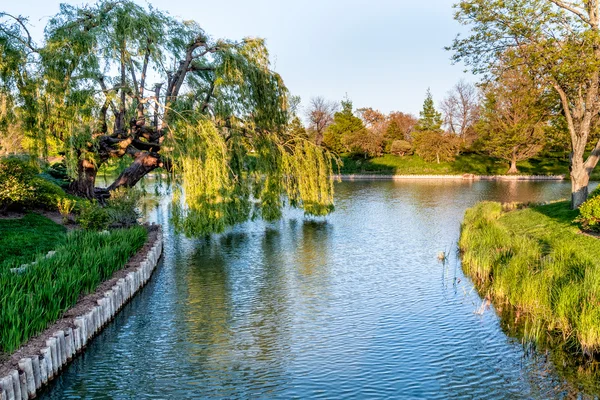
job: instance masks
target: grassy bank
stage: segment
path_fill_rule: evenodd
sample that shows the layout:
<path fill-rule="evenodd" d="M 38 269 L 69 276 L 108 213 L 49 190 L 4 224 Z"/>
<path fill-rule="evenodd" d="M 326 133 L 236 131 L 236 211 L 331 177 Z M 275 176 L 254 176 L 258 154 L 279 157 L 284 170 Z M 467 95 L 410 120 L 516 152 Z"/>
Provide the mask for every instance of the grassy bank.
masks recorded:
<path fill-rule="evenodd" d="M 501 175 L 506 173 L 509 166 L 505 161 L 478 154 L 464 154 L 458 156 L 454 162 L 442 162 L 438 164 L 434 162 L 427 162 L 417 155 L 407 156 L 402 157 L 390 155 L 369 159 L 342 157 L 343 165 L 340 169 L 342 174 L 378 174 L 401 175 L 415 175 L 419 174 L 430 175 L 474 174 L 479 175 Z M 559 158 L 545 157 L 533 159 L 518 163 L 519 173 L 525 175 L 569 175 L 568 160 Z"/>
<path fill-rule="evenodd" d="M 500 203 L 483 202 L 466 212 L 459 245 L 463 255 L 463 267 L 465 272 L 474 279 L 483 295 L 488 295 L 499 308 L 508 307 L 515 311 L 516 318 L 526 322 L 527 328 L 524 333 L 530 338 L 540 340 L 549 338 L 558 339 L 572 349 L 590 355 L 600 353 L 600 239 L 581 234 L 577 225 L 572 222 L 579 212 L 570 210 L 568 201 L 511 211 L 505 211 Z"/>
<path fill-rule="evenodd" d="M 0 219 L 0 271 L 5 270 L 5 266 L 30 262 L 34 260 L 37 254 L 44 254 L 65 242 L 66 234 L 66 228 L 41 215 L 30 213 L 19 219 Z"/>
<path fill-rule="evenodd" d="M 26 232 L 28 237 L 39 238 L 54 229 L 57 238 L 63 236 L 62 241 L 57 239 L 58 246 L 52 246 L 56 253 L 52 258 L 44 258 L 49 246 L 32 247 L 21 252 L 2 262 L 0 272 L 0 352 L 10 353 L 33 336 L 40 333 L 51 323 L 60 318 L 65 311 L 74 306 L 80 296 L 93 292 L 99 284 L 112 276 L 114 272 L 124 267 L 128 259 L 142 247 L 147 238 L 147 230 L 143 227 L 135 227 L 128 229 L 114 230 L 107 234 L 96 232 L 76 231 L 66 234 L 46 221 L 38 220 L 37 225 L 44 232 L 36 232 L 31 226 L 31 219 L 37 220 L 37 217 L 28 216 L 21 220 L 8 220 L 0 221 L 0 225 L 6 229 L 6 225 L 10 223 L 15 232 Z M 9 270 L 21 265 L 25 257 L 29 263 L 35 259 L 36 263 L 29 266 L 19 274 Z M 38 244 L 44 241 L 38 240 Z"/>

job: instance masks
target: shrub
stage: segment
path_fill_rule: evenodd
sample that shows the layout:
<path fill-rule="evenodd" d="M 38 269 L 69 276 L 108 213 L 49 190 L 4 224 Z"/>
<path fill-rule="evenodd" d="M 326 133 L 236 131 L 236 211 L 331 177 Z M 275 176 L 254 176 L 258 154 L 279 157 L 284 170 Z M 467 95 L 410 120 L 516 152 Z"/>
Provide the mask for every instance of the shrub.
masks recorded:
<path fill-rule="evenodd" d="M 69 198 L 64 198 L 58 199 L 57 204 L 58 211 L 59 211 L 63 218 L 63 223 L 67 223 L 69 214 L 74 210 L 76 204 L 76 200 Z"/>
<path fill-rule="evenodd" d="M 392 143 L 390 150 L 390 153 L 394 155 L 401 156 L 412 154 L 412 147 L 411 143 L 405 140 L 394 140 Z"/>
<path fill-rule="evenodd" d="M 32 186 L 34 187 L 34 196 L 31 202 L 31 206 L 39 207 L 50 210 L 56 210 L 58 201 L 66 197 L 66 193 L 59 186 L 40 177 L 35 177 L 30 181 Z"/>
<path fill-rule="evenodd" d="M 583 229 L 592 230 L 590 231 L 600 232 L 600 193 L 598 189 L 593 192 L 589 199 L 580 206 L 579 211 L 579 217 L 574 221 L 579 222 Z"/>
<path fill-rule="evenodd" d="M 78 224 L 80 224 L 83 229 L 92 230 L 103 230 L 108 228 L 111 219 L 106 209 L 101 206 L 95 201 L 80 201 L 78 204 L 78 209 L 79 215 L 76 220 Z"/>
<path fill-rule="evenodd" d="M 108 200 L 106 210 L 110 218 L 110 226 L 117 227 L 130 226 L 136 224 L 140 214 L 138 210 L 142 194 L 140 191 L 132 188 L 128 189 L 121 187 L 111 192 L 111 196 Z"/>
<path fill-rule="evenodd" d="M 65 192 L 58 186 L 53 183 L 46 180 L 37 175 L 39 170 L 25 160 L 17 157 L 10 157 L 8 158 L 0 159 L 0 183 L 0 209 L 7 209 L 12 208 L 19 209 L 35 207 L 40 207 L 51 210 L 56 210 L 57 200 L 66 196 Z"/>

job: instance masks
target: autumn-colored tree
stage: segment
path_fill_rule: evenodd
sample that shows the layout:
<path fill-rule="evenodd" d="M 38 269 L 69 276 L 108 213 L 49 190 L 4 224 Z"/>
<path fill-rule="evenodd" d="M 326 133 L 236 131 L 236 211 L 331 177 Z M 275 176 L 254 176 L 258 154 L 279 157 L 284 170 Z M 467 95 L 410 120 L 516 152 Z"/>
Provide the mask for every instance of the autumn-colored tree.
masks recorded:
<path fill-rule="evenodd" d="M 457 37 L 451 48 L 454 52 L 454 59 L 471 65 L 474 72 L 486 73 L 501 64 L 506 68 L 525 66 L 541 85 L 548 85 L 554 90 L 559 99 L 570 137 L 571 152 L 570 165 L 572 207 L 577 208 L 587 199 L 590 175 L 600 160 L 600 140 L 593 140 L 591 135 L 600 119 L 600 0 L 578 1 L 548 0 L 462 0 L 456 4 L 456 20 L 471 28 L 471 33 L 465 37 Z M 592 146 L 590 154 L 585 155 L 589 142 Z"/>
<path fill-rule="evenodd" d="M 545 143 L 545 131 L 548 127 L 549 108 L 543 102 L 543 90 L 535 85 L 531 78 L 522 70 L 503 70 L 499 79 L 484 85 L 484 102 L 481 119 L 476 126 L 482 147 L 490 155 L 510 162 L 509 174 L 518 174 L 517 162 L 533 157 L 541 151 Z"/>
<path fill-rule="evenodd" d="M 394 155 L 400 156 L 404 156 L 412 153 L 413 151 L 413 147 L 411 143 L 405 140 L 394 140 L 392 143 L 390 150 L 390 153 Z"/>
<path fill-rule="evenodd" d="M 439 164 L 443 161 L 453 161 L 457 156 L 460 145 L 460 139 L 455 135 L 446 133 L 440 130 L 436 131 L 418 131 L 414 133 L 413 145 L 416 153 L 426 161 L 431 162 L 435 161 Z"/>
<path fill-rule="evenodd" d="M 412 133 L 415 129 L 418 123 L 418 119 L 414 116 L 410 114 L 399 112 L 392 112 L 387 116 L 388 124 L 386 131 L 386 138 L 389 140 L 399 140 L 412 141 Z"/>

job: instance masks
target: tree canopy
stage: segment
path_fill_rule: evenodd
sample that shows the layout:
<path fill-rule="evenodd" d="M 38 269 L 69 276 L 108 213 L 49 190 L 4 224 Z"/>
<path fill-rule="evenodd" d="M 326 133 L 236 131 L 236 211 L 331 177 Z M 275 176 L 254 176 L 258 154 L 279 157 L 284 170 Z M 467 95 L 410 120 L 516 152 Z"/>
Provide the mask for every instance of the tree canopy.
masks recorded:
<path fill-rule="evenodd" d="M 590 134 L 599 121 L 600 103 L 600 0 L 570 2 L 559 0 L 462 0 L 456 6 L 456 19 L 472 29 L 466 37 L 457 37 L 451 48 L 454 52 L 454 59 L 471 65 L 475 72 L 493 75 L 499 71 L 498 67 L 515 68 L 525 65 L 539 85 L 547 85 L 553 89 L 558 97 L 570 136 L 572 153 L 571 160 L 572 204 L 576 208 L 587 198 L 590 175 L 600 159 L 600 141 L 596 140 L 592 144 L 591 154 L 586 157 L 586 148 L 591 139 Z"/>
<path fill-rule="evenodd" d="M 313 215 L 325 215 L 333 209 L 330 156 L 320 148 L 308 142 L 305 136 L 288 127 L 295 117 L 290 108 L 290 97 L 281 77 L 270 68 L 269 55 L 263 39 L 249 37 L 236 41 L 210 38 L 194 21 L 180 21 L 150 6 L 144 7 L 130 1 L 103 0 L 96 4 L 80 7 L 64 4 L 47 25 L 43 42 L 38 45 L 28 32 L 26 18 L 0 13 L 0 93 L 14 103 L 23 131 L 30 137 L 39 156 L 47 154 L 49 142 L 57 144 L 54 151 L 64 154 L 73 183 L 70 190 L 79 195 L 102 200 L 119 187 L 131 187 L 155 168 L 164 168 L 172 174 L 175 193 L 176 222 L 187 234 L 196 235 L 222 231 L 226 227 L 254 216 L 272 220 L 280 217 L 282 207 L 288 203 Z M 94 188 L 99 167 L 113 159 L 129 159 L 129 165 L 107 189 Z"/>

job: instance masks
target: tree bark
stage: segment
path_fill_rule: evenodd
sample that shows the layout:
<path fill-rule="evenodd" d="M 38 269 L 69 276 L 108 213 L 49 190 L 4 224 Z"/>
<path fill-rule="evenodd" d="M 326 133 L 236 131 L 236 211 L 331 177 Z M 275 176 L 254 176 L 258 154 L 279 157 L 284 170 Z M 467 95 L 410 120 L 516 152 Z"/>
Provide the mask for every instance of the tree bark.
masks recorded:
<path fill-rule="evenodd" d="M 162 167 L 167 167 L 166 164 L 157 153 L 141 152 L 136 155 L 133 163 L 119 175 L 119 177 L 106 189 L 112 191 L 120 187 L 125 187 L 129 188 L 134 186 L 147 174 L 157 168 Z"/>
<path fill-rule="evenodd" d="M 507 173 L 510 174 L 518 174 L 517 162 L 516 155 L 514 152 L 510 161 L 510 167 Z"/>
<path fill-rule="evenodd" d="M 77 180 L 73 181 L 70 186 L 70 191 L 79 196 L 84 197 L 90 199 L 94 199 L 95 181 L 97 173 L 97 169 L 95 165 L 89 161 L 84 159 L 78 162 L 78 176 Z"/>

